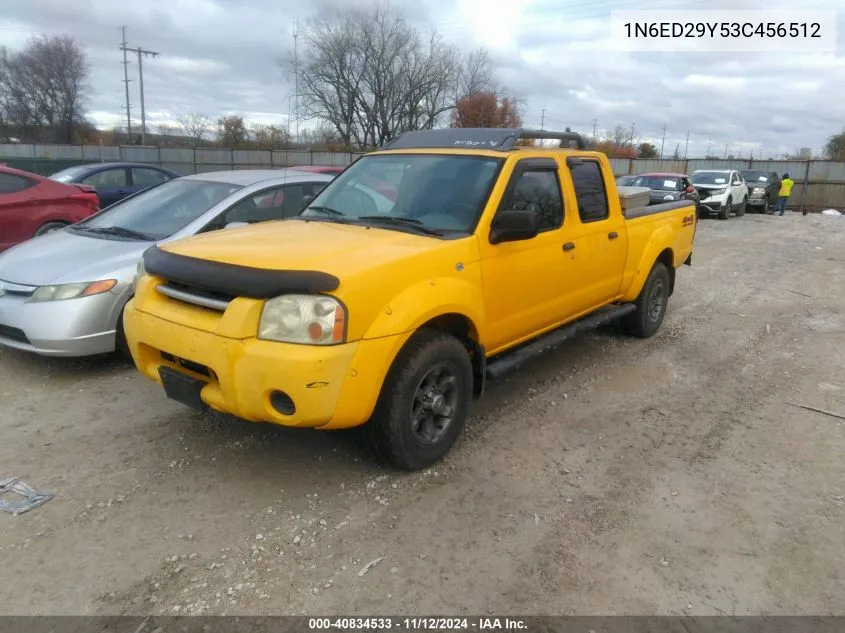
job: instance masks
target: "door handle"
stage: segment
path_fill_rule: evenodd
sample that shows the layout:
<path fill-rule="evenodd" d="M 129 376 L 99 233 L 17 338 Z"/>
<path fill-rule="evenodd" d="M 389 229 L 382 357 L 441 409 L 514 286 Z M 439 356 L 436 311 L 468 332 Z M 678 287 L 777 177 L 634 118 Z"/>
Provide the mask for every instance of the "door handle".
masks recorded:
<path fill-rule="evenodd" d="M 613 239 L 617 239 L 619 236 L 617 232 L 613 231 L 608 234 L 608 238 L 612 240 Z"/>
<path fill-rule="evenodd" d="M 571 242 L 566 242 L 568 243 L 563 244 L 562 249 L 564 251 L 570 251 L 575 249 L 575 243 Z"/>

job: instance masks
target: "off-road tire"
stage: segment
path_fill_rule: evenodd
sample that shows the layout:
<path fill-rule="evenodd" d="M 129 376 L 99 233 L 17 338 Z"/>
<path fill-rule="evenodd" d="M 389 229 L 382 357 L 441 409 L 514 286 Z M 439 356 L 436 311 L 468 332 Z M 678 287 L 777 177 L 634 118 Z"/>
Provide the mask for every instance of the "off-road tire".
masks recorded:
<path fill-rule="evenodd" d="M 471 361 L 467 350 L 457 338 L 442 332 L 424 329 L 414 334 L 396 358 L 386 378 L 373 415 L 362 429 L 369 448 L 382 460 L 399 469 L 413 471 L 425 468 L 441 459 L 454 445 L 465 425 L 470 401 L 473 395 L 473 377 Z M 441 437 L 432 443 L 427 444 L 420 442 L 414 432 L 412 421 L 412 410 L 414 399 L 423 380 L 436 366 L 446 366 L 454 375 L 457 394 L 454 412 Z"/>
<path fill-rule="evenodd" d="M 63 222 L 57 221 L 53 221 L 51 222 L 47 222 L 39 227 L 34 233 L 33 237 L 38 237 L 43 235 L 52 231 L 61 229 L 67 226 L 67 224 Z"/>
<path fill-rule="evenodd" d="M 728 220 L 732 209 L 732 201 L 729 197 L 723 208 L 719 212 L 717 217 L 721 220 Z"/>
<path fill-rule="evenodd" d="M 625 333 L 640 338 L 648 338 L 656 334 L 660 328 L 667 309 L 670 291 L 670 276 L 667 267 L 661 262 L 656 262 L 652 268 L 644 285 L 635 302 L 636 310 L 623 318 L 621 323 L 622 329 Z"/>

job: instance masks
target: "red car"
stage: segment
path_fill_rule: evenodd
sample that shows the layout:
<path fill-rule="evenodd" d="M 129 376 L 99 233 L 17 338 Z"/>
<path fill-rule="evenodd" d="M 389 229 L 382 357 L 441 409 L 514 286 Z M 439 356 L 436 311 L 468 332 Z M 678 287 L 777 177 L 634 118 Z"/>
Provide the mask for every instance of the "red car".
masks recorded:
<path fill-rule="evenodd" d="M 99 211 L 99 199 L 93 187 L 86 185 L 70 185 L 60 183 L 39 175 L 0 165 L 0 252 L 17 244 L 55 229 L 78 222 Z"/>

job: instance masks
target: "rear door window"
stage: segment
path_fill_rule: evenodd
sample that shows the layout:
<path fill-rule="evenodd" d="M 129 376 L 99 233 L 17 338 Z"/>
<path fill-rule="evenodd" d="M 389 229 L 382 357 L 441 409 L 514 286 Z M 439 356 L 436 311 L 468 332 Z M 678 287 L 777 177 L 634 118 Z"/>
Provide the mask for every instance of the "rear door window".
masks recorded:
<path fill-rule="evenodd" d="M 36 184 L 35 181 L 29 179 L 15 174 L 4 173 L 0 173 L 0 194 L 9 194 L 21 192 L 32 187 Z"/>
<path fill-rule="evenodd" d="M 102 170 L 88 176 L 81 181 L 84 184 L 90 185 L 96 188 L 116 188 L 128 186 L 128 181 L 127 170 L 124 168 L 115 168 Z"/>
<path fill-rule="evenodd" d="M 597 161 L 578 159 L 574 161 L 567 161 L 573 182 L 580 218 L 583 223 L 587 223 L 605 220 L 609 217 L 609 208 L 607 195 L 600 165 Z"/>

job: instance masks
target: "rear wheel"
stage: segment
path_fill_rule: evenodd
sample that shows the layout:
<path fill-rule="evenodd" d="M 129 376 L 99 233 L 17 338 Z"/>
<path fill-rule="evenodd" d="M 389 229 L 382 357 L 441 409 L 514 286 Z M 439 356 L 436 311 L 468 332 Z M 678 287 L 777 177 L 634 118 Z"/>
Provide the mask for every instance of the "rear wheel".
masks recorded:
<path fill-rule="evenodd" d="M 670 276 L 667 267 L 661 262 L 656 262 L 653 267 L 635 303 L 636 311 L 624 317 L 621 324 L 623 331 L 639 338 L 648 338 L 652 336 L 659 330 L 665 315 L 670 294 Z"/>
<path fill-rule="evenodd" d="M 448 334 L 432 330 L 421 330 L 415 334 L 400 353 L 389 372 L 373 416 L 363 430 L 377 455 L 394 466 L 406 470 L 420 470 L 441 459 L 452 447 L 464 427 L 473 390 L 472 366 L 467 350 L 458 339 Z"/>
<path fill-rule="evenodd" d="M 720 220 L 725 220 L 729 219 L 732 207 L 732 201 L 729 197 L 725 204 L 719 212 L 718 216 Z"/>
<path fill-rule="evenodd" d="M 34 237 L 38 237 L 52 231 L 57 230 L 64 228 L 67 224 L 63 222 L 57 221 L 52 222 L 48 222 L 40 226 L 34 233 Z"/>

